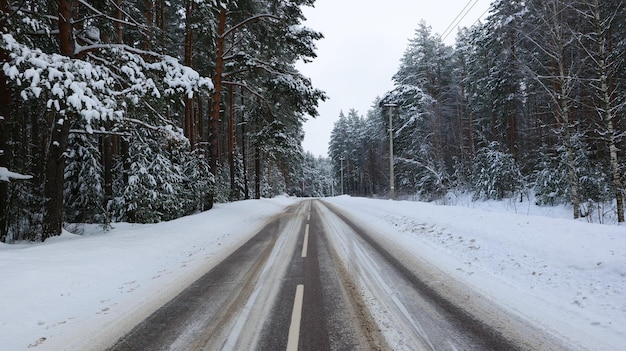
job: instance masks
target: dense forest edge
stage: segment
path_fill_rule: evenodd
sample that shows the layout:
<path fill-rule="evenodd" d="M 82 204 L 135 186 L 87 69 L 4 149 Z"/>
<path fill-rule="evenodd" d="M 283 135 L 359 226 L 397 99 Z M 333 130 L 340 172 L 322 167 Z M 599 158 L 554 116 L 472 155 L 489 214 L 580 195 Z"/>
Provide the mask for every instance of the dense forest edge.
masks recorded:
<path fill-rule="evenodd" d="M 296 63 L 315 59 L 315 42 L 324 35 L 304 26 L 303 6 L 314 6 L 314 0 L 173 0 L 98 0 L 20 1 L 0 0 L 0 57 L 3 65 L 0 74 L 0 241 L 8 243 L 24 240 L 41 241 L 60 234 L 66 223 L 155 223 L 210 209 L 214 203 L 287 194 L 299 196 L 328 196 L 343 193 L 357 196 L 417 198 L 426 202 L 443 198 L 450 192 L 470 192 L 475 199 L 532 198 L 540 205 L 570 205 L 574 220 L 602 207 L 604 222 L 624 222 L 625 142 L 626 12 L 623 0 L 493 1 L 487 19 L 458 31 L 455 46 L 449 46 L 423 22 L 418 25 L 393 78 L 396 87 L 375 100 L 365 117 L 353 110 L 340 114 L 331 136 L 328 159 L 303 151 L 303 122 L 317 115 L 317 105 L 327 97 L 295 68 Z M 393 138 L 394 192 L 390 192 L 389 119 Z"/>
<path fill-rule="evenodd" d="M 302 125 L 307 118 L 316 116 L 318 102 L 326 98 L 325 93 L 313 87 L 310 80 L 295 69 L 295 63 L 315 58 L 315 42 L 323 35 L 303 26 L 302 6 L 313 6 L 313 0 L 274 1 L 208 0 L 147 0 L 137 1 L 103 0 L 18 1 L 0 0 L 0 58 L 3 62 L 0 80 L 0 166 L 0 241 L 41 240 L 61 234 L 63 223 L 101 223 L 106 226 L 113 222 L 155 223 L 210 209 L 214 203 L 266 196 L 287 192 L 300 169 L 304 154 L 301 144 L 303 136 Z"/>
<path fill-rule="evenodd" d="M 624 1 L 577 0 L 573 1 L 550 0 L 514 1 L 493 1 L 488 17 L 481 23 L 459 30 L 454 47 L 449 46 L 423 22 L 419 24 L 400 61 L 400 67 L 393 78 L 395 89 L 381 94 L 364 117 L 354 110 L 340 114 L 332 132 L 329 151 L 335 176 L 343 179 L 343 192 L 353 195 L 416 198 L 423 201 L 444 201 L 447 194 L 471 194 L 475 200 L 519 199 L 516 201 L 533 201 L 542 206 L 566 205 L 572 209 L 572 219 L 595 217 L 601 223 L 624 222 L 625 143 L 626 71 L 626 10 Z M 391 191 L 389 156 L 389 129 L 393 136 L 393 165 L 395 188 Z"/>

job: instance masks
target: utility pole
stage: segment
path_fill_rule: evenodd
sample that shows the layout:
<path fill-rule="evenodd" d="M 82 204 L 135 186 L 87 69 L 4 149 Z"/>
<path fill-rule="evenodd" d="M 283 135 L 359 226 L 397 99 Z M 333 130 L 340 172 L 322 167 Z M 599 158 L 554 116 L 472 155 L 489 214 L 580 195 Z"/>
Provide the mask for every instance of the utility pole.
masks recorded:
<path fill-rule="evenodd" d="M 393 133 L 392 116 L 393 108 L 398 105 L 393 103 L 389 103 L 384 105 L 384 106 L 389 108 L 389 143 L 390 157 L 389 155 L 390 163 L 390 198 L 391 200 L 395 199 L 395 186 L 394 165 L 393 142 Z"/>
<path fill-rule="evenodd" d="M 341 195 L 345 194 L 344 193 L 344 184 L 343 167 L 343 162 L 345 158 L 342 156 L 340 159 L 340 167 L 341 185 Z"/>

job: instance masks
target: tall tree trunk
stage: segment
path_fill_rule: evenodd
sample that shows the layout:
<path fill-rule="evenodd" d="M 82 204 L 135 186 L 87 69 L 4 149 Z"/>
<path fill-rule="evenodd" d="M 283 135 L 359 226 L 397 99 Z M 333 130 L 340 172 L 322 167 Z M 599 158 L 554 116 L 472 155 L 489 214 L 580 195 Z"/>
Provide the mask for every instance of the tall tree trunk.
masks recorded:
<path fill-rule="evenodd" d="M 566 106 L 562 106 L 562 109 L 564 116 L 569 116 L 565 118 L 566 121 L 563 126 L 565 143 L 568 174 L 568 180 L 570 188 L 570 199 L 573 209 L 573 214 L 575 220 L 581 217 L 580 207 L 579 184 L 578 178 L 575 172 L 575 164 L 574 149 L 572 143 L 572 138 L 570 130 L 569 113 L 569 107 L 567 102 L 561 102 Z"/>
<path fill-rule="evenodd" d="M 115 137 L 111 135 L 105 135 L 101 137 L 102 146 L 103 168 L 104 176 L 103 174 L 104 182 L 104 191 L 103 208 L 106 209 L 109 202 L 113 197 L 113 159 L 114 155 L 113 146 L 113 142 Z"/>
<path fill-rule="evenodd" d="M 9 135 L 7 125 L 7 121 L 10 117 L 11 111 L 11 92 L 7 84 L 7 80 L 3 70 L 0 70 L 0 167 L 8 167 L 8 143 Z M 9 182 L 0 181 L 0 242 L 5 242 L 8 234 L 8 227 L 9 223 L 8 212 L 9 207 L 8 198 Z M 0 63 L 8 62 L 8 55 L 4 50 L 0 50 Z M 0 11 L 8 12 L 8 1 L 2 0 L 0 3 Z"/>
<path fill-rule="evenodd" d="M 204 111 L 204 102 L 201 96 L 198 95 L 196 98 L 198 109 L 196 114 L 197 126 L 197 142 L 200 146 L 201 149 L 203 144 L 206 140 L 205 136 Z"/>
<path fill-rule="evenodd" d="M 578 219 L 581 215 L 580 208 L 579 183 L 578 178 L 575 172 L 575 160 L 573 144 L 573 138 L 571 134 L 571 129 L 572 127 L 569 102 L 567 101 L 568 95 L 566 84 L 565 82 L 560 82 L 561 89 L 559 101 L 560 105 L 560 110 L 562 114 L 562 119 L 566 151 L 569 184 L 570 188 L 570 197 L 573 210 L 574 219 Z M 561 75 L 559 79 L 567 79 L 565 76 L 563 58 L 561 56 L 559 66 Z"/>
<path fill-rule="evenodd" d="M 62 230 L 63 212 L 63 192 L 64 180 L 65 158 L 65 152 L 68 146 L 68 139 L 70 127 L 70 120 L 58 119 L 52 127 L 52 134 L 47 149 L 45 172 L 46 176 L 44 190 L 45 201 L 44 205 L 45 209 L 43 223 L 42 241 L 50 237 L 60 235 Z"/>
<path fill-rule="evenodd" d="M 146 27 L 142 36 L 141 48 L 144 50 L 151 50 L 153 46 L 153 39 L 154 17 L 154 4 L 153 0 L 143 0 L 144 6 L 144 13 L 145 23 Z"/>
<path fill-rule="evenodd" d="M 491 124 L 492 140 L 495 141 L 502 142 L 502 141 L 499 130 L 498 123 L 498 117 L 496 113 L 496 108 L 494 103 L 492 101 L 491 106 Z"/>
<path fill-rule="evenodd" d="M 115 27 L 116 39 L 115 39 L 117 43 L 122 44 L 123 42 L 123 27 L 122 22 L 123 16 L 121 8 L 122 4 L 122 0 L 115 0 L 116 7 L 115 16 L 118 21 L 115 22 Z"/>
<path fill-rule="evenodd" d="M 220 114 L 221 98 L 223 75 L 223 69 L 225 49 L 225 40 L 224 36 L 226 24 L 226 9 L 221 9 L 218 20 L 217 43 L 216 62 L 215 71 L 213 77 L 214 90 L 213 90 L 211 102 L 212 103 L 211 110 L 210 124 L 211 128 L 210 153 L 210 164 L 213 172 L 216 173 L 219 155 L 219 148 L 218 141 Z"/>
<path fill-rule="evenodd" d="M 466 90 L 467 68 L 466 59 L 463 59 L 462 64 L 461 102 L 462 110 L 462 114 L 466 120 L 464 124 L 465 124 L 465 135 L 467 138 L 467 153 L 468 159 L 473 159 L 476 153 L 475 150 L 475 145 L 473 133 L 474 133 L 474 128 L 473 113 L 469 107 L 468 109 L 468 102 L 466 98 Z M 468 163 L 465 165 L 469 167 Z"/>
<path fill-rule="evenodd" d="M 242 153 L 243 173 L 244 193 L 244 197 L 246 200 L 250 198 L 249 191 L 248 183 L 247 150 L 247 144 L 246 127 L 247 121 L 245 120 L 245 116 L 242 116 L 241 131 L 241 147 Z M 241 95 L 241 106 L 244 106 L 244 90 L 242 86 L 240 91 Z"/>
<path fill-rule="evenodd" d="M 234 111 L 234 107 L 233 86 L 229 84 L 229 109 L 228 132 L 228 156 L 230 175 L 230 200 L 234 201 L 239 199 L 239 190 L 236 184 L 236 174 L 234 153 L 235 145 L 235 132 L 234 125 L 235 127 L 236 117 Z"/>
<path fill-rule="evenodd" d="M 467 75 L 466 68 L 465 60 L 463 58 L 461 61 L 461 76 L 460 85 L 459 100 L 457 110 L 458 115 L 459 133 L 459 151 L 463 165 L 466 166 L 466 162 L 468 153 L 469 143 L 465 138 L 468 125 L 466 122 L 465 107 L 465 79 Z"/>
<path fill-rule="evenodd" d="M 601 115 L 607 131 L 610 162 L 610 169 L 613 186 L 615 194 L 617 209 L 617 219 L 620 223 L 625 221 L 624 212 L 623 185 L 621 181 L 618 156 L 618 151 L 616 143 L 616 133 L 613 124 L 616 118 L 615 113 L 616 109 L 614 108 L 609 90 L 608 78 L 607 53 L 607 37 L 606 32 L 602 26 L 602 20 L 600 12 L 599 0 L 594 0 L 594 19 L 596 30 L 598 49 L 598 59 L 593 61 L 596 62 L 600 77 L 600 97 L 602 105 L 601 111 Z"/>
<path fill-rule="evenodd" d="M 122 175 L 122 181 L 125 187 L 128 184 L 131 165 L 130 152 L 130 146 L 129 137 L 123 136 L 120 141 L 120 151 L 122 162 L 122 168 L 123 166 Z M 126 220 L 129 222 L 134 223 L 136 220 L 135 210 L 131 210 L 126 213 Z"/>
<path fill-rule="evenodd" d="M 165 13 L 166 4 L 165 0 L 156 0 L 155 4 L 156 8 L 155 15 L 156 13 L 156 19 L 155 24 L 159 31 L 159 36 L 155 38 L 155 43 L 158 42 L 159 44 L 159 48 L 161 53 L 165 53 L 166 49 Z"/>
<path fill-rule="evenodd" d="M 186 3 L 186 19 L 184 45 L 184 64 L 189 67 L 193 67 L 193 44 L 192 15 L 194 8 L 194 1 L 188 0 Z M 184 130 L 185 136 L 189 139 L 191 150 L 195 149 L 196 140 L 196 136 L 194 118 L 195 120 L 194 111 L 194 102 L 193 98 L 187 97 L 185 99 L 185 105 Z"/>
<path fill-rule="evenodd" d="M 44 190 L 45 202 L 44 209 L 42 241 L 52 236 L 60 235 L 62 230 L 63 210 L 63 194 L 65 159 L 65 151 L 68 145 L 68 139 L 71 122 L 69 116 L 61 117 L 55 113 L 53 124 L 51 127 L 51 136 L 47 144 L 47 148 L 45 164 L 45 179 Z M 59 42 L 62 55 L 69 57 L 74 57 L 74 42 L 72 34 L 72 0 L 58 0 L 58 12 Z"/>
<path fill-rule="evenodd" d="M 272 167 L 271 162 L 269 159 L 266 160 L 267 164 L 267 187 L 268 193 L 267 195 L 269 196 L 272 190 L 272 186 L 271 185 L 272 183 L 271 170 L 272 172 L 271 165 Z"/>
<path fill-rule="evenodd" d="M 564 135 L 564 142 L 566 150 L 566 156 L 568 175 L 568 181 L 570 189 L 570 199 L 572 206 L 574 219 L 578 219 L 581 215 L 580 208 L 579 183 L 575 170 L 575 152 L 573 144 L 573 137 L 571 132 L 572 128 L 569 99 L 568 87 L 570 83 L 570 79 L 566 74 L 562 43 L 562 38 L 556 38 L 555 43 L 558 48 L 557 57 L 559 74 L 553 85 L 557 85 L 554 89 L 554 93 L 558 102 L 559 108 L 557 112 L 560 116 L 559 121 L 563 127 Z"/>
<path fill-rule="evenodd" d="M 73 37 L 72 32 L 72 0 L 58 0 L 58 12 L 59 42 L 60 46 L 61 54 L 69 57 L 73 57 L 75 49 Z"/>
<path fill-rule="evenodd" d="M 197 138 L 195 130 L 195 121 L 194 98 L 185 98 L 185 106 L 184 110 L 185 114 L 184 121 L 184 132 L 189 141 L 191 150 L 195 149 L 197 142 Z"/>
<path fill-rule="evenodd" d="M 261 160 L 260 151 L 258 147 L 255 147 L 254 161 L 255 169 L 255 178 L 254 183 L 255 195 L 255 199 L 260 199 L 261 197 Z"/>
<path fill-rule="evenodd" d="M 561 26 L 558 22 L 560 10 L 558 12 L 555 7 L 553 19 L 554 43 L 556 54 L 555 56 L 558 61 L 558 77 L 555 83 L 559 85 L 559 89 L 554 89 L 559 103 L 559 112 L 561 115 L 561 122 L 563 126 L 566 151 L 569 184 L 570 188 L 570 198 L 573 209 L 573 214 L 575 220 L 581 217 L 580 207 L 579 184 L 578 177 L 575 172 L 575 160 L 573 142 L 573 136 L 571 135 L 572 125 L 570 104 L 568 100 L 570 95 L 568 90 L 571 84 L 571 78 L 566 71 L 564 48 L 565 39 L 561 30 Z"/>
<path fill-rule="evenodd" d="M 516 160 L 519 160 L 519 151 L 518 144 L 519 140 L 518 121 L 518 95 L 519 93 L 517 84 L 510 84 L 509 96 L 506 111 L 507 115 L 506 120 L 507 145 L 510 152 Z M 510 33 L 511 39 L 510 54 L 511 52 L 511 60 L 509 69 L 516 73 L 517 69 L 516 38 L 517 32 L 514 31 Z"/>
<path fill-rule="evenodd" d="M 221 98 L 223 75 L 223 69 L 225 49 L 225 37 L 224 37 L 226 25 L 226 9 L 222 8 L 218 17 L 217 40 L 215 71 L 213 77 L 214 88 L 211 100 L 211 114 L 209 124 L 210 133 L 209 138 L 209 152 L 211 172 L 217 176 L 219 152 L 219 140 L 220 114 Z M 211 202 L 209 208 L 213 206 L 211 194 L 209 201 Z"/>

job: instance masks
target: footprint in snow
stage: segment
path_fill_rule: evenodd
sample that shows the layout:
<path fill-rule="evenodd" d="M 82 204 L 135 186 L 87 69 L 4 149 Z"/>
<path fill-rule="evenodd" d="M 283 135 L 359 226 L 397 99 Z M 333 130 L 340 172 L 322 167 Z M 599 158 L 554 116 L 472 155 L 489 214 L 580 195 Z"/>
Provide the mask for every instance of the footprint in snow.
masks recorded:
<path fill-rule="evenodd" d="M 41 337 L 33 343 L 28 345 L 27 347 L 29 348 L 33 348 L 38 346 L 39 345 L 40 345 L 48 339 L 45 337 Z"/>

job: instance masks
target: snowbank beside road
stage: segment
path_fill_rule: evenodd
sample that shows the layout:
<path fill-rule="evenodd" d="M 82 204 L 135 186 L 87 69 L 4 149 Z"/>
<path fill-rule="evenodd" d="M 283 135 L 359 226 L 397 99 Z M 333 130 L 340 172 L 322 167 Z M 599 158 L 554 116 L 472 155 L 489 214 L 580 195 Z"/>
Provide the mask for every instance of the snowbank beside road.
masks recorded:
<path fill-rule="evenodd" d="M 626 299 L 622 296 L 626 288 L 626 230 L 624 226 L 589 224 L 571 220 L 497 212 L 488 212 L 463 207 L 443 206 L 414 202 L 364 199 L 343 196 L 327 200 L 412 253 L 429 262 L 488 296 L 503 307 L 524 318 L 549 329 L 558 336 L 572 341 L 588 350 L 620 350 L 626 343 Z"/>
<path fill-rule="evenodd" d="M 270 216 L 280 212 L 298 199 L 282 197 L 269 200 L 253 200 L 217 205 L 210 211 L 168 222 L 148 225 L 114 224 L 114 229 L 104 234 L 97 226 L 87 230 L 95 233 L 81 236 L 68 233 L 49 239 L 44 243 L 0 244 L 0 348 L 4 350 L 101 350 L 112 343 L 219 262 L 260 228 Z"/>

